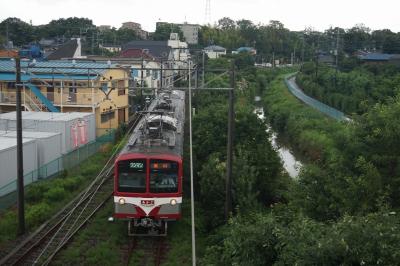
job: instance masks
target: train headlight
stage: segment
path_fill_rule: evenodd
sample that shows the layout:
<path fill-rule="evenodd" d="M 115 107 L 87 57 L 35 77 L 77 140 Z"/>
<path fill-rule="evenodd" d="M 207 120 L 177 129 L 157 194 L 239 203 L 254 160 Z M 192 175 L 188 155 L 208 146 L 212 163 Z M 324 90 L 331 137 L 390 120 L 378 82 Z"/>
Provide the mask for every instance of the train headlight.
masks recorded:
<path fill-rule="evenodd" d="M 125 199 L 124 198 L 120 198 L 119 200 L 119 204 L 122 205 L 126 204 L 125 203 Z"/>
<path fill-rule="evenodd" d="M 175 199 L 171 199 L 170 204 L 173 206 L 177 204 L 177 200 Z"/>

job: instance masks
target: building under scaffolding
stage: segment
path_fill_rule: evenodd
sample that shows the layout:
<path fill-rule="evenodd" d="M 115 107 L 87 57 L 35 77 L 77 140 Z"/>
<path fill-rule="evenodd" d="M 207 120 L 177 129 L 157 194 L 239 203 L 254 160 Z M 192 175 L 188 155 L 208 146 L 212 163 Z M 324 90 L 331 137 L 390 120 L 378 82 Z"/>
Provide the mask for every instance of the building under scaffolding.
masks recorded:
<path fill-rule="evenodd" d="M 108 130 L 117 128 L 119 124 L 127 122 L 129 117 L 128 108 L 128 91 L 130 76 L 130 68 L 122 68 L 114 64 L 109 63 L 77 62 L 74 60 L 64 60 L 47 62 L 21 61 L 22 98 L 22 104 L 25 111 L 48 112 L 90 112 L 95 114 L 97 133 L 99 136 Z M 11 59 L 0 61 L 0 113 L 15 111 L 16 107 L 15 61 Z"/>

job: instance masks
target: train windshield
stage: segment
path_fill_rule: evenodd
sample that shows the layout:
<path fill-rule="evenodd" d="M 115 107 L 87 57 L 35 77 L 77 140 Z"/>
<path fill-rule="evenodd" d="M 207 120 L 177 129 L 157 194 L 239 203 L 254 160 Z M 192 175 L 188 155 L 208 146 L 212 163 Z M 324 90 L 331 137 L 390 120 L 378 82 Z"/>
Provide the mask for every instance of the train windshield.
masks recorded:
<path fill-rule="evenodd" d="M 127 160 L 118 162 L 118 192 L 125 192 L 142 193 L 146 192 L 146 160 Z"/>
<path fill-rule="evenodd" d="M 178 192 L 178 164 L 177 162 L 162 160 L 150 160 L 150 193 L 174 193 Z"/>

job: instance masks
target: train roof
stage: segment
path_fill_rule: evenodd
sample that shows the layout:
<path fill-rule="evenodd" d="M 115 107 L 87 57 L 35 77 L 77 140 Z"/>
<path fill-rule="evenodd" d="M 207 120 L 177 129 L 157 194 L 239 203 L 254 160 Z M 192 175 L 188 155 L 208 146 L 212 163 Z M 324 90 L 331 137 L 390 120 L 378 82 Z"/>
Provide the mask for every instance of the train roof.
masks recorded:
<path fill-rule="evenodd" d="M 137 153 L 141 153 L 149 155 L 165 154 L 170 155 L 182 156 L 183 152 L 184 129 L 185 115 L 185 92 L 176 90 L 160 92 L 155 99 L 151 103 L 147 111 L 143 113 L 143 117 L 137 125 L 130 137 L 128 143 L 121 152 L 120 154 Z"/>

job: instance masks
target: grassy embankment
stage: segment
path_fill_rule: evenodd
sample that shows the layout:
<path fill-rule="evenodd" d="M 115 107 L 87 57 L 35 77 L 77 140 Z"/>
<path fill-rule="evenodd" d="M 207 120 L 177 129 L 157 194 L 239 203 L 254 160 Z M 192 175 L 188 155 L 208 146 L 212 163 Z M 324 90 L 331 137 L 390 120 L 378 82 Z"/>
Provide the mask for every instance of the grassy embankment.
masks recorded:
<path fill-rule="evenodd" d="M 26 224 L 28 233 L 32 232 L 44 222 L 50 218 L 67 204 L 75 197 L 94 179 L 105 164 L 113 150 L 112 145 L 108 144 L 102 147 L 97 153 L 86 160 L 72 170 L 66 171 L 54 178 L 34 183 L 26 188 L 25 199 L 25 211 Z M 9 246 L 17 237 L 17 211 L 15 206 L 1 213 L 0 224 L 0 248 Z"/>
<path fill-rule="evenodd" d="M 273 81 L 263 97 L 263 106 L 267 117 L 272 127 L 287 138 L 294 149 L 299 151 L 305 155 L 310 161 L 317 163 L 327 162 L 333 158 L 339 156 L 340 152 L 340 139 L 346 136 L 346 131 L 351 130 L 351 125 L 341 122 L 336 121 L 326 116 L 315 109 L 306 105 L 292 95 L 288 90 L 286 86 L 283 82 L 285 75 L 281 75 Z"/>

